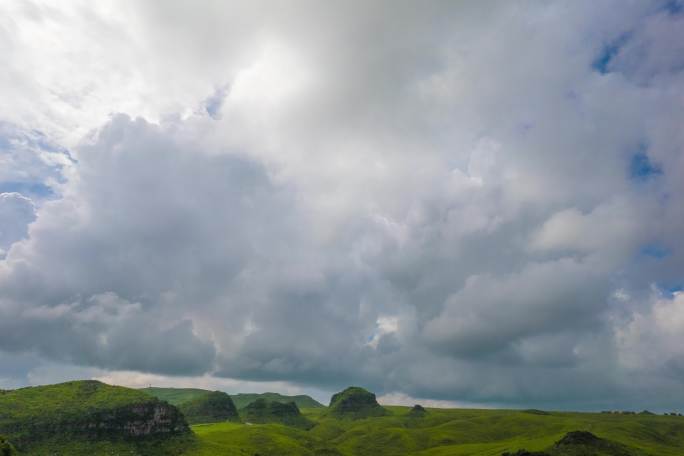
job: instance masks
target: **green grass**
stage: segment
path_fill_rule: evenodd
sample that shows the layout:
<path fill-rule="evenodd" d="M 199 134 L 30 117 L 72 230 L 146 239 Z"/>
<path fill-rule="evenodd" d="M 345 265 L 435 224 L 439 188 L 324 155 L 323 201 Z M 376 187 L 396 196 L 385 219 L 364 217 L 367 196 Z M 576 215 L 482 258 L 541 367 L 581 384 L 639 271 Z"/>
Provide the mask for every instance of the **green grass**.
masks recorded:
<path fill-rule="evenodd" d="M 684 454 L 684 417 L 637 415 L 617 415 L 551 412 L 545 415 L 521 411 L 452 409 L 429 409 L 424 418 L 413 418 L 408 415 L 409 407 L 385 407 L 389 415 L 352 421 L 335 419 L 319 409 L 303 409 L 302 413 L 317 424 L 311 430 L 305 431 L 278 425 L 251 425 L 226 423 L 192 427 L 199 443 L 186 454 L 203 456 L 254 455 L 266 456 L 287 455 L 397 456 L 401 455 L 430 456 L 500 456 L 502 452 L 524 448 L 531 451 L 547 450 L 568 432 L 576 430 L 587 430 L 601 437 L 630 448 L 630 454 L 658 456 L 680 456 Z M 552 454 L 574 456 L 581 454 L 563 450 Z"/>
<path fill-rule="evenodd" d="M 181 404 L 198 398 L 211 392 L 208 390 L 192 388 L 171 388 L 149 387 L 140 389 L 139 391 L 149 394 L 159 399 L 167 402 L 173 405 L 177 406 Z"/>
<path fill-rule="evenodd" d="M 81 424 L 100 413 L 135 404 L 158 400 L 143 391 L 110 386 L 95 382 L 70 382 L 64 384 L 0 392 L 0 432 L 24 455 L 53 455 L 58 456 L 113 455 L 147 456 L 158 455 L 211 456 L 403 456 L 496 456 L 524 448 L 530 451 L 546 451 L 551 456 L 684 456 L 684 417 L 669 416 L 498 410 L 452 409 L 428 409 L 422 417 L 411 414 L 409 407 L 384 406 L 384 416 L 369 416 L 359 419 L 338 418 L 325 407 L 301 407 L 301 413 L 314 426 L 309 430 L 275 423 L 261 424 L 231 423 L 200 424 L 192 427 L 194 434 L 160 439 L 140 439 L 134 442 L 119 438 L 76 438 L 68 433 L 55 433 L 66 425 Z M 553 448 L 569 431 L 587 430 L 605 440 L 600 448 Z M 174 400 L 186 398 L 204 390 L 174 390 Z"/>
<path fill-rule="evenodd" d="M 171 454 L 194 436 L 185 430 L 185 435 L 181 435 L 186 422 L 176 410 L 143 392 L 133 389 L 108 385 L 95 381 L 76 381 L 53 385 L 24 388 L 0 392 L 0 431 L 23 455 L 81 455 L 104 454 L 127 454 L 134 455 Z M 180 425 L 180 431 L 172 431 L 143 438 L 127 436 L 123 431 L 129 423 L 135 423 L 142 419 L 148 419 L 159 410 L 164 410 L 171 422 Z M 166 451 L 157 453 L 156 447 L 164 447 Z"/>

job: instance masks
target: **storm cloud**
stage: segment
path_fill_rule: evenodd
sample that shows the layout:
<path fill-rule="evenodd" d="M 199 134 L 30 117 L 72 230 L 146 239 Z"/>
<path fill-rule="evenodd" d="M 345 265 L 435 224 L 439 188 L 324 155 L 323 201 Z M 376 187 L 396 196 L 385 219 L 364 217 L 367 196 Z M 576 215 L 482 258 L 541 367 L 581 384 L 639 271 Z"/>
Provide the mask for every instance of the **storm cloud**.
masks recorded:
<path fill-rule="evenodd" d="M 7 1 L 0 6 L 0 49 L 7 58 L 0 82 L 0 351 L 0 383 L 31 383 L 43 365 L 82 376 L 85 368 L 125 383 L 139 374 L 185 382 L 230 379 L 326 392 L 354 383 L 389 396 L 499 405 L 577 408 L 684 407 L 684 291 L 684 200 L 684 80 L 682 4 L 670 1 L 536 2 L 346 2 L 336 5 L 313 2 L 91 2 Z"/>

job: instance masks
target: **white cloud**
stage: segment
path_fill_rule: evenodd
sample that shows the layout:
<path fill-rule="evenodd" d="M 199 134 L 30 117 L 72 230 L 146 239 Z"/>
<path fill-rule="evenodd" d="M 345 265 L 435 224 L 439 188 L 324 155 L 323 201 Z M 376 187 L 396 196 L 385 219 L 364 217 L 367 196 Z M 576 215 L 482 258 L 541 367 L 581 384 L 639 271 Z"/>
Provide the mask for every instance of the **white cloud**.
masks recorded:
<path fill-rule="evenodd" d="M 681 17 L 667 12 L 661 2 L 498 2 L 493 5 L 346 2 L 331 6 L 303 0 L 297 7 L 219 2 L 93 2 L 7 1 L 0 6 L 0 46 L 7 66 L 0 78 L 0 188 L 6 203 L 0 219 L 0 347 L 18 368 L 0 376 L 13 383 L 39 373 L 33 362 L 16 361 L 22 353 L 55 363 L 66 372 L 84 372 L 132 385 L 142 381 L 247 384 L 329 391 L 354 382 L 400 397 L 496 404 L 574 404 L 578 407 L 635 401 L 633 392 L 654 385 L 652 399 L 684 403 L 672 373 L 677 370 L 675 298 L 649 298 L 653 282 L 665 288 L 681 283 L 684 174 L 681 89 L 684 79 L 676 41 Z M 635 153 L 645 154 L 663 172 L 636 178 L 629 171 Z M 643 350 L 671 354 L 648 359 Z"/>

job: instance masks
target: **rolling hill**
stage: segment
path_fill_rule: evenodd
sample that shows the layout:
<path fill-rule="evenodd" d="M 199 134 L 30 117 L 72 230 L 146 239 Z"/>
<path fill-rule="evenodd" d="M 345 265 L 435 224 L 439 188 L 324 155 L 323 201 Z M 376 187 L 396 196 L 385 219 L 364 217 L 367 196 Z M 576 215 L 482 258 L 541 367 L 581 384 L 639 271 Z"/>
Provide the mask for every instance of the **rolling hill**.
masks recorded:
<path fill-rule="evenodd" d="M 469 456 L 681 456 L 684 452 L 684 417 L 671 415 L 585 413 L 521 410 L 440 409 L 419 407 L 379 406 L 373 393 L 357 387 L 347 389 L 333 396 L 330 407 L 298 408 L 294 403 L 286 404 L 259 399 L 242 409 L 245 422 L 222 421 L 217 423 L 192 425 L 190 434 L 182 416 L 174 407 L 141 391 L 86 381 L 0 392 L 0 432 L 7 440 L 0 439 L 0 456 L 33 455 L 76 456 L 97 455 L 158 456 L 165 455 L 206 456 Z M 230 409 L 224 393 L 202 393 L 187 403 L 211 397 L 209 409 L 224 413 Z M 196 390 L 185 390 L 185 394 L 196 394 Z"/>
<path fill-rule="evenodd" d="M 96 381 L 74 381 L 55 385 L 22 388 L 17 390 L 3 391 L 0 395 L 0 431 L 16 448 L 22 454 L 94 454 L 105 448 L 112 448 L 132 454 L 173 454 L 178 443 L 191 437 L 188 425 L 178 410 L 174 407 L 137 390 L 104 384 Z M 168 446 L 165 453 L 159 452 L 151 448 Z"/>
<path fill-rule="evenodd" d="M 322 408 L 325 406 L 308 395 L 295 395 L 291 396 L 270 392 L 257 394 L 255 393 L 242 393 L 231 395 L 232 398 L 237 408 L 239 409 L 243 408 L 250 403 L 255 401 L 258 399 L 264 399 L 268 401 L 284 403 L 293 402 L 296 404 L 299 409 L 308 408 Z"/>
<path fill-rule="evenodd" d="M 172 388 L 150 387 L 140 389 L 140 391 L 144 392 L 173 405 L 177 406 L 183 403 L 197 398 L 211 392 L 210 390 L 191 388 Z"/>
<path fill-rule="evenodd" d="M 338 418 L 360 419 L 364 418 L 382 416 L 387 413 L 378 403 L 374 394 L 360 387 L 350 387 L 333 395 L 330 402 L 329 410 L 329 414 Z"/>
<path fill-rule="evenodd" d="M 322 408 L 325 406 L 307 395 L 295 395 L 291 396 L 270 392 L 264 393 L 240 393 L 230 395 L 236 407 L 240 409 L 259 399 L 283 403 L 294 402 L 298 408 Z M 157 398 L 168 402 L 173 405 L 177 406 L 211 392 L 210 390 L 191 388 L 175 388 L 147 387 L 140 390 Z"/>
<path fill-rule="evenodd" d="M 207 393 L 185 402 L 181 403 L 179 407 L 188 422 L 192 424 L 201 423 L 210 423 L 230 421 L 241 421 L 238 412 L 230 396 L 225 393 L 217 391 Z"/>
<path fill-rule="evenodd" d="M 418 416 L 408 407 L 384 406 L 385 415 L 352 420 L 335 418 L 324 409 L 305 409 L 302 414 L 315 423 L 314 427 L 307 431 L 278 424 L 256 424 L 252 425 L 229 423 L 193 426 L 199 444 L 188 452 L 188 456 L 248 455 L 277 456 L 500 456 L 505 453 L 514 456 L 679 456 L 684 455 L 684 417 L 648 415 L 609 415 L 596 413 L 546 412 L 542 414 L 511 410 L 440 409 L 429 408 Z M 597 439 L 587 441 L 576 437 L 575 431 L 588 431 Z"/>
<path fill-rule="evenodd" d="M 303 429 L 308 429 L 312 427 L 313 423 L 302 415 L 295 402 L 283 403 L 274 401 L 270 401 L 260 398 L 240 410 L 240 414 L 244 421 L 251 424 L 259 424 L 276 423 Z"/>

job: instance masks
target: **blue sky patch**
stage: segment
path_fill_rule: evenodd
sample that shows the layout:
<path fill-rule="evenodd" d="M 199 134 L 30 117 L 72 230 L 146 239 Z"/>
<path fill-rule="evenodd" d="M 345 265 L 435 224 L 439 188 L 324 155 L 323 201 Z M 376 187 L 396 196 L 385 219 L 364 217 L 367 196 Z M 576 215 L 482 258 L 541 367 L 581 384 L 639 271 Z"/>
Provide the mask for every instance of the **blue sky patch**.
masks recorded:
<path fill-rule="evenodd" d="M 41 197 L 50 197 L 55 195 L 51 187 L 39 182 L 0 182 L 0 193 L 16 192 L 30 197 L 34 196 Z"/>
<path fill-rule="evenodd" d="M 630 38 L 630 34 L 626 33 L 604 47 L 599 55 L 594 60 L 591 65 L 593 69 L 602 74 L 606 74 L 610 72 L 610 64 L 617 55 L 622 47 L 623 47 Z"/>
<path fill-rule="evenodd" d="M 664 9 L 668 14 L 672 15 L 676 15 L 681 14 L 684 10 L 684 1 L 680 0 L 670 0 L 665 4 Z"/>
<path fill-rule="evenodd" d="M 662 168 L 650 160 L 645 147 L 641 147 L 639 151 L 633 154 L 630 160 L 629 167 L 629 174 L 631 179 L 642 181 L 663 174 Z"/>
<path fill-rule="evenodd" d="M 657 259 L 661 259 L 668 256 L 673 252 L 669 248 L 659 243 L 653 243 L 651 244 L 647 244 L 641 247 L 640 254 L 644 256 Z"/>

